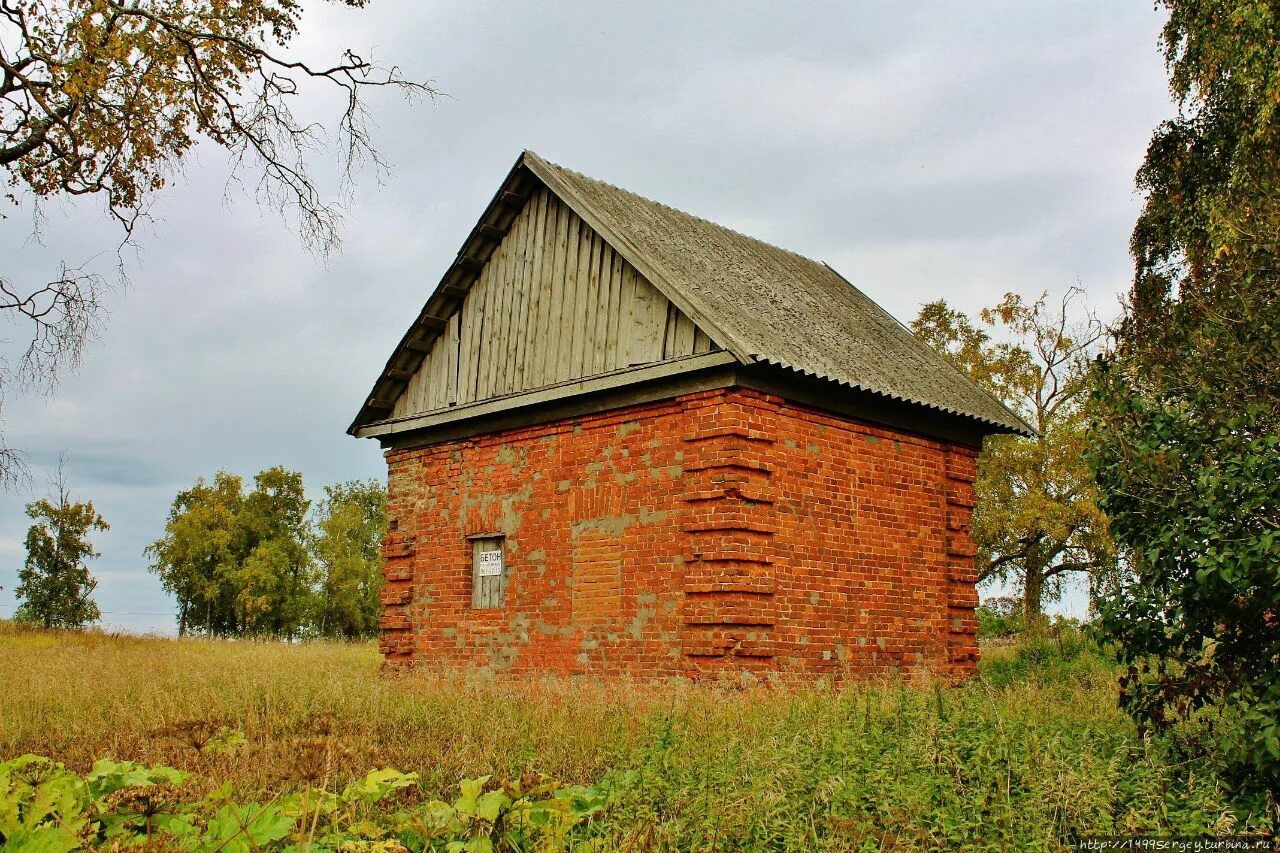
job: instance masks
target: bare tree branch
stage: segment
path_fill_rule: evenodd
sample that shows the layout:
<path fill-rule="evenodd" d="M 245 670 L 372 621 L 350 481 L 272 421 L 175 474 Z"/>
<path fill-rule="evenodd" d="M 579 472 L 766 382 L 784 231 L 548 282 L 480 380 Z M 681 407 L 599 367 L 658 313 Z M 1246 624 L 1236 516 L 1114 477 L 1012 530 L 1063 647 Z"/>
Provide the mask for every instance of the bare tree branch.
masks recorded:
<path fill-rule="evenodd" d="M 123 231 L 118 260 L 154 194 L 166 185 L 198 140 L 209 140 L 229 152 L 234 183 L 244 171 L 255 173 L 257 201 L 296 222 L 304 246 L 321 256 L 338 249 L 343 199 L 351 196 L 355 172 L 369 164 L 380 181 L 390 167 L 372 144 L 364 93 L 390 88 L 409 98 L 439 95 L 431 83 L 409 79 L 395 66 L 385 67 L 348 49 L 331 64 L 314 64 L 288 55 L 287 49 L 301 22 L 300 0 L 165 0 L 97 0 L 91 3 L 67 3 L 56 0 L 0 0 L 0 163 L 16 190 L 7 197 L 17 205 L 19 192 L 33 201 L 38 236 L 40 200 L 57 196 L 98 198 Z M 0 314 L 30 328 L 31 342 L 16 368 L 0 370 L 0 401 L 7 385 L 48 391 L 62 372 L 76 369 L 102 320 L 107 279 L 88 268 L 64 264 L 57 278 L 44 284 L 20 285 L 0 272 Z M 336 92 L 341 101 L 331 134 L 321 125 L 301 123 L 290 106 L 307 93 L 307 83 Z M 340 201 L 325 200 L 308 167 L 308 159 L 335 143 L 340 165 Z M 15 464 L 0 445 L 0 483 Z M 338 0 L 348 6 L 362 8 L 367 0 Z M 123 261 L 116 270 L 124 283 Z"/>

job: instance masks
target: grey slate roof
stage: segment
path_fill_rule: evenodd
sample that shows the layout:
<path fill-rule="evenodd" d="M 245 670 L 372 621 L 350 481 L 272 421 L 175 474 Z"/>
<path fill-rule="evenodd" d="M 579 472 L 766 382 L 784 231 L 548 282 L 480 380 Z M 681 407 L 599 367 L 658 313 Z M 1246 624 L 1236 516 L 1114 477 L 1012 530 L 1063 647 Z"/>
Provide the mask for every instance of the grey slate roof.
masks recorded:
<path fill-rule="evenodd" d="M 513 217 L 512 202 L 525 198 L 531 180 L 545 184 L 721 346 L 745 364 L 761 363 L 981 422 L 993 431 L 1034 435 L 1034 430 L 993 396 L 976 385 L 868 297 L 830 267 L 549 162 L 528 150 L 519 158 L 419 315 L 391 356 L 348 432 L 382 419 L 443 324 L 442 318 L 457 307 Z"/>
<path fill-rule="evenodd" d="M 830 267 L 546 161 L 527 151 L 522 159 L 555 190 L 568 190 L 566 201 L 595 215 L 597 227 L 609 241 L 626 243 L 646 261 L 638 265 L 670 299 L 692 303 L 701 317 L 694 316 L 714 340 L 739 355 L 885 396 L 976 419 L 1004 430 L 1031 435 L 1034 431 L 992 395 L 976 385 L 867 296 Z"/>

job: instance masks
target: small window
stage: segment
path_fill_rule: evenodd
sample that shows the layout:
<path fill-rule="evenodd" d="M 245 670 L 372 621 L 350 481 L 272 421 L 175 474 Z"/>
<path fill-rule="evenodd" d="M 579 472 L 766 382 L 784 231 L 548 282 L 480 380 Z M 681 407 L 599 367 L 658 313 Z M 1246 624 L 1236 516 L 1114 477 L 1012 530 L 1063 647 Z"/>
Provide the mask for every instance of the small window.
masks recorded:
<path fill-rule="evenodd" d="M 480 536 L 472 538 L 473 560 L 472 585 L 473 589 L 472 606 L 476 609 L 489 609 L 503 607 L 507 578 L 507 571 L 505 557 L 504 536 Z"/>

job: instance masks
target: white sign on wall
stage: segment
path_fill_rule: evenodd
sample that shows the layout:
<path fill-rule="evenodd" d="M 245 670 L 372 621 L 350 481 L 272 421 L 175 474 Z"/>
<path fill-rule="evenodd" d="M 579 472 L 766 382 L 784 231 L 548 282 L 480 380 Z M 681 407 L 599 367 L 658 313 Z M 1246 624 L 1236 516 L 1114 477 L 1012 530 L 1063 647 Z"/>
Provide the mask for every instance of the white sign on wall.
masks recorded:
<path fill-rule="evenodd" d="M 478 575 L 481 577 L 489 577 L 500 576 L 503 571 L 503 554 L 501 549 L 496 550 L 486 551 L 480 552 L 478 556 Z"/>

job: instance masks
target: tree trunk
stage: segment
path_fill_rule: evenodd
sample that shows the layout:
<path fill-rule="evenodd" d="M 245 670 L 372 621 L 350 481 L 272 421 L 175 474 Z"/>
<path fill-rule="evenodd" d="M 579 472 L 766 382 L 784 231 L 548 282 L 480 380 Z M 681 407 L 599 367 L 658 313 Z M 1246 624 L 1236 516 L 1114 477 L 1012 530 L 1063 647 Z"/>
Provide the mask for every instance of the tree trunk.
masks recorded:
<path fill-rule="evenodd" d="M 1045 567 L 1038 564 L 1028 564 L 1023 578 L 1023 601 L 1024 615 L 1028 627 L 1033 627 L 1043 623 L 1042 603 L 1045 579 Z"/>

